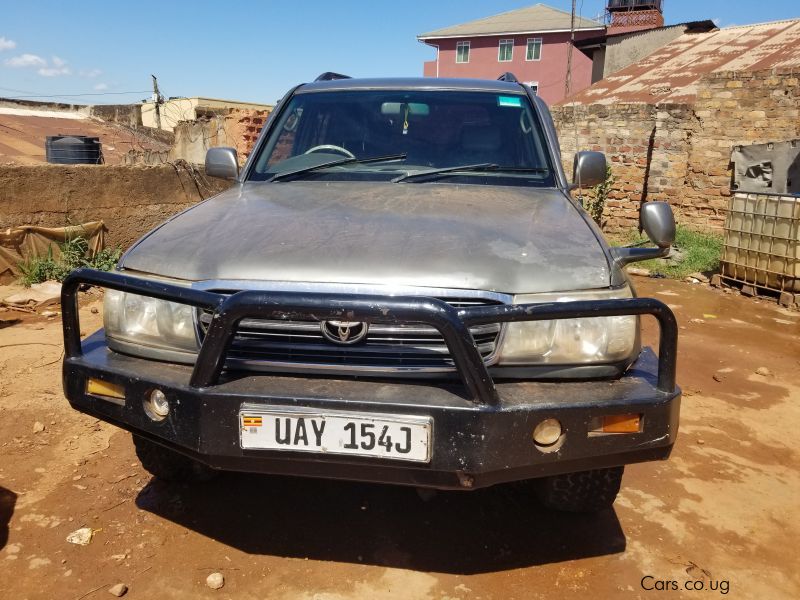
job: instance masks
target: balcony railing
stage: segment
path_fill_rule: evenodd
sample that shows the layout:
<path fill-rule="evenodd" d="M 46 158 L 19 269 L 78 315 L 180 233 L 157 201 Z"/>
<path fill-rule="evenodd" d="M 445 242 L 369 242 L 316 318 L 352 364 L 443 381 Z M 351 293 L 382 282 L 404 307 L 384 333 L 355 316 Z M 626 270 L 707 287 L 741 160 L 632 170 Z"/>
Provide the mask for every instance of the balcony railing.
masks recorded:
<path fill-rule="evenodd" d="M 633 10 L 662 10 L 662 0 L 608 0 L 607 9 L 610 12 Z"/>

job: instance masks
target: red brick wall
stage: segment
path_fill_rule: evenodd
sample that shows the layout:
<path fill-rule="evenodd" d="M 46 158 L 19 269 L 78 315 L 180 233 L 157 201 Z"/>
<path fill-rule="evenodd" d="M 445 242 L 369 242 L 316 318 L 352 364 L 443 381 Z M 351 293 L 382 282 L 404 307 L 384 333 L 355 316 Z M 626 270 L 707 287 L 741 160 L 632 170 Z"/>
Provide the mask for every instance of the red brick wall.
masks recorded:
<path fill-rule="evenodd" d="M 259 134 L 271 111 L 239 110 L 232 110 L 225 117 L 225 129 L 229 137 L 237 141 L 236 148 L 242 164 L 252 151 Z"/>
<path fill-rule="evenodd" d="M 557 106 L 552 109 L 560 137 L 565 168 L 570 170 L 576 146 L 575 133 L 577 124 L 577 148 L 604 151 L 607 155 L 615 180 L 604 215 L 606 229 L 610 231 L 626 229 L 637 225 L 639 204 L 644 200 L 664 200 L 672 204 L 679 221 L 697 229 L 722 229 L 732 177 L 730 157 L 733 146 L 800 138 L 800 69 L 777 69 L 756 72 L 723 72 L 710 74 L 699 82 L 696 101 L 691 105 L 660 105 L 636 104 Z"/>
<path fill-rule="evenodd" d="M 692 117 L 693 127 L 689 133 L 691 137 L 688 141 L 688 158 L 682 193 L 683 207 L 691 207 L 705 215 L 713 226 L 722 227 L 732 179 L 730 156 L 734 146 L 789 140 L 800 138 L 800 69 L 779 69 L 755 72 L 722 72 L 709 75 L 700 86 Z"/>
<path fill-rule="evenodd" d="M 604 215 L 604 227 L 612 231 L 631 228 L 638 225 L 638 204 L 646 197 L 645 188 L 648 160 L 650 154 L 656 114 L 655 106 L 640 104 L 611 105 L 595 105 L 557 106 L 552 108 L 554 120 L 558 129 L 564 167 L 571 179 L 573 158 L 576 150 L 593 150 L 605 153 L 611 167 L 615 181 L 609 194 Z"/>
<path fill-rule="evenodd" d="M 169 155 L 170 160 L 185 160 L 194 164 L 203 164 L 207 150 L 212 147 L 227 146 L 236 147 L 241 166 L 252 151 L 259 134 L 269 114 L 269 111 L 241 110 L 230 110 L 224 114 L 220 113 L 208 118 L 203 118 L 193 121 L 182 121 L 177 124 L 174 131 L 175 139 Z"/>

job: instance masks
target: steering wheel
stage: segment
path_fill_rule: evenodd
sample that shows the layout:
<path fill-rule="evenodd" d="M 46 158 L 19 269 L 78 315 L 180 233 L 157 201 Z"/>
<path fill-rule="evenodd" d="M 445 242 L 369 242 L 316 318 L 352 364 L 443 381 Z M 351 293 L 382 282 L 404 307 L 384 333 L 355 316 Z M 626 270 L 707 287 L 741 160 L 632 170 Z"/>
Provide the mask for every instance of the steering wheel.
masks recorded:
<path fill-rule="evenodd" d="M 325 144 L 312 147 L 303 154 L 309 154 L 317 152 L 321 152 L 325 151 L 338 153 L 344 155 L 345 157 L 355 159 L 355 155 L 345 148 L 335 145 L 329 144 Z"/>

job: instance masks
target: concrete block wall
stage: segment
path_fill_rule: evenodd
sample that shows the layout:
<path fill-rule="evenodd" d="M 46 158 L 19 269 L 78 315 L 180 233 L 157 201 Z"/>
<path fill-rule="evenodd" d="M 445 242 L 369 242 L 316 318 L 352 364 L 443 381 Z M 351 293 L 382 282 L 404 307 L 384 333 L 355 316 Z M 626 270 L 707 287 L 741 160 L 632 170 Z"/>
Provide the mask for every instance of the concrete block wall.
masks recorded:
<path fill-rule="evenodd" d="M 0 166 L 0 230 L 22 225 L 57 227 L 100 220 L 104 221 L 108 231 L 106 241 L 108 245 L 126 248 L 145 233 L 174 214 L 229 187 L 231 182 L 209 177 L 187 165 L 179 164 L 154 167 L 141 167 L 74 165 Z"/>

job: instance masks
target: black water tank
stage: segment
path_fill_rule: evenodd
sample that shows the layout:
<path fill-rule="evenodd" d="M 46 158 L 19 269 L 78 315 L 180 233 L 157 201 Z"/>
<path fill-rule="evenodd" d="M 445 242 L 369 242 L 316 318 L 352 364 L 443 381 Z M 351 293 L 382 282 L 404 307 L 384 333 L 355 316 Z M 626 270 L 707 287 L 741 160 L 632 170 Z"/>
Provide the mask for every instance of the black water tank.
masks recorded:
<path fill-rule="evenodd" d="M 58 136 L 46 136 L 46 159 L 48 163 L 63 164 L 99 164 L 103 163 L 101 144 L 98 137 L 56 135 Z"/>

